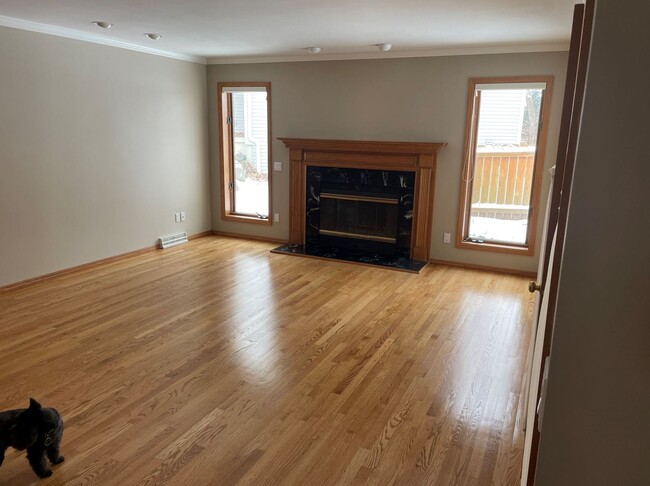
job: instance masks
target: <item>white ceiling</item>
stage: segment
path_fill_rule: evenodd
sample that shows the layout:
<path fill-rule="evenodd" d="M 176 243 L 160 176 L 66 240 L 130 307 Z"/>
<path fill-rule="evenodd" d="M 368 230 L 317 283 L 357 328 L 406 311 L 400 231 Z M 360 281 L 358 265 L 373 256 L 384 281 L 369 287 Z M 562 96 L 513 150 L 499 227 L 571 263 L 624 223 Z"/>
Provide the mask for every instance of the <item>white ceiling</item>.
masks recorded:
<path fill-rule="evenodd" d="M 260 0 L 0 0 L 0 24 L 46 32 L 52 26 L 63 29 L 58 34 L 90 40 L 158 50 L 216 62 L 255 60 L 301 59 L 306 56 L 305 47 L 318 46 L 324 48 L 321 54 L 308 56 L 315 59 L 427 55 L 459 52 L 514 52 L 564 49 L 568 45 L 573 7 L 579 0 Z M 379 53 L 373 44 L 391 42 L 395 47 L 389 54 Z M 109 31 L 89 24 L 94 20 L 106 20 L 115 24 Z M 146 31 L 163 35 L 159 41 L 152 41 L 142 36 Z"/>

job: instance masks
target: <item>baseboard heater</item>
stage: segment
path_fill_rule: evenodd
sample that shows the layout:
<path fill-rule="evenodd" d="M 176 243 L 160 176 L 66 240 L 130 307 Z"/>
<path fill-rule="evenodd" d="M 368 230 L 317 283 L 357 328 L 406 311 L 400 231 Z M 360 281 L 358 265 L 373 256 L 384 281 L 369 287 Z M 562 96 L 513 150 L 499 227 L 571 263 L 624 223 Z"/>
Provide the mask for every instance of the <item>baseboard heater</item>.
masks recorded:
<path fill-rule="evenodd" d="M 182 232 L 176 234 L 160 237 L 158 241 L 159 248 L 164 249 L 179 245 L 188 242 L 187 232 Z"/>

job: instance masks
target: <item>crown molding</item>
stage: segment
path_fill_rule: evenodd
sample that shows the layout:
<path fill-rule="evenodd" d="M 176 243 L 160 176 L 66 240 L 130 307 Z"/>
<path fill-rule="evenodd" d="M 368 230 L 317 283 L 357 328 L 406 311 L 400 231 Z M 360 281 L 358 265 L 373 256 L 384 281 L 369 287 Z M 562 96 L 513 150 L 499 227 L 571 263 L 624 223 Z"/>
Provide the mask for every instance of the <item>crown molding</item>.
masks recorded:
<path fill-rule="evenodd" d="M 437 49 L 405 50 L 392 50 L 388 52 L 369 52 L 318 54 L 298 54 L 247 56 L 225 56 L 205 57 L 178 53 L 157 49 L 71 29 L 4 16 L 0 15 L 0 26 L 35 32 L 120 48 L 149 54 L 206 65 L 293 62 L 318 61 L 329 61 L 431 57 L 498 54 L 568 51 L 568 43 L 533 44 L 525 45 L 477 46 Z"/>
<path fill-rule="evenodd" d="M 548 44 L 512 45 L 490 46 L 475 46 L 439 49 L 405 50 L 393 50 L 386 52 L 343 53 L 331 54 L 305 54 L 269 56 L 207 57 L 207 65 L 232 64 L 264 63 L 320 61 L 364 60 L 368 59 L 407 58 L 476 55 L 522 53 L 547 52 L 564 52 L 569 50 L 569 43 L 551 43 Z"/>
<path fill-rule="evenodd" d="M 2 26 L 72 39 L 130 50 L 153 55 L 201 64 L 206 64 L 206 58 L 198 56 L 176 53 L 143 46 L 75 30 L 46 24 L 19 19 L 0 15 L 0 26 Z"/>

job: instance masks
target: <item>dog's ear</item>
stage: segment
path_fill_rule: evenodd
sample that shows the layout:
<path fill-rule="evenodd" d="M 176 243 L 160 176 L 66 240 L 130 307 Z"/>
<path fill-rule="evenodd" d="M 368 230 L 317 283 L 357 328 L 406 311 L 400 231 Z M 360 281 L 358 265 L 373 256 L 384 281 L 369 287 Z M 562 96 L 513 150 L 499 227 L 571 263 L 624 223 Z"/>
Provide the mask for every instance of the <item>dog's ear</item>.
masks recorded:
<path fill-rule="evenodd" d="M 29 409 L 33 411 L 37 411 L 41 409 L 42 408 L 41 404 L 34 399 L 32 398 L 30 398 L 30 402 Z"/>

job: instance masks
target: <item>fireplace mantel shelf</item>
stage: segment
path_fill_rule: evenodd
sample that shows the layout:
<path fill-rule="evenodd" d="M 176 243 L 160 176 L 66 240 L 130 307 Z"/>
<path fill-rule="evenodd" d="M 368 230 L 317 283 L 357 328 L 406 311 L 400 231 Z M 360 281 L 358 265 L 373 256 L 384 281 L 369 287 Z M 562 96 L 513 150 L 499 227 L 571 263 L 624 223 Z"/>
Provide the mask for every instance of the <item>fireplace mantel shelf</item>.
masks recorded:
<path fill-rule="evenodd" d="M 320 139 L 289 138 L 277 138 L 281 141 L 290 149 L 328 150 L 337 151 L 359 152 L 372 153 L 397 154 L 435 154 L 442 148 L 448 144 L 444 143 L 416 142 L 367 141 L 334 140 Z"/>
<path fill-rule="evenodd" d="M 433 212 L 433 199 L 435 184 L 435 172 L 437 153 L 447 143 L 370 141 L 338 140 L 294 138 L 279 138 L 290 150 L 290 244 L 305 244 L 305 221 L 306 167 L 311 166 L 406 171 L 415 171 L 415 181 L 413 220 L 413 230 L 411 242 L 411 259 L 428 262 L 431 237 L 431 219 Z"/>

